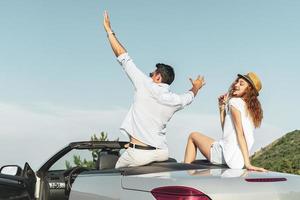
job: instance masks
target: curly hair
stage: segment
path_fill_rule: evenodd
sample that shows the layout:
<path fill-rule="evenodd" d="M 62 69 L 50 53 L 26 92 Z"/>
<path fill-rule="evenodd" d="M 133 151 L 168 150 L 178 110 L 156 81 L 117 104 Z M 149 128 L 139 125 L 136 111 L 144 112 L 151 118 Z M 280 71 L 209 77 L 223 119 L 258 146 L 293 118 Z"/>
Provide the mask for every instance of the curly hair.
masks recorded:
<path fill-rule="evenodd" d="M 248 113 L 249 113 L 255 128 L 256 128 L 260 127 L 263 117 L 263 111 L 260 103 L 258 99 L 257 93 L 251 84 L 249 84 L 249 85 L 246 89 L 245 93 L 242 98 L 245 101 Z M 238 80 L 240 78 L 237 78 L 235 82 L 231 85 L 230 90 L 230 97 L 232 94 L 234 85 Z"/>
<path fill-rule="evenodd" d="M 243 98 L 246 103 L 248 111 L 252 119 L 253 123 L 255 127 L 256 128 L 260 127 L 262 119 L 263 119 L 263 111 L 260 103 L 257 97 L 257 93 L 254 88 L 250 85 L 250 86 L 246 88 L 246 91 L 244 96 L 243 97 Z"/>

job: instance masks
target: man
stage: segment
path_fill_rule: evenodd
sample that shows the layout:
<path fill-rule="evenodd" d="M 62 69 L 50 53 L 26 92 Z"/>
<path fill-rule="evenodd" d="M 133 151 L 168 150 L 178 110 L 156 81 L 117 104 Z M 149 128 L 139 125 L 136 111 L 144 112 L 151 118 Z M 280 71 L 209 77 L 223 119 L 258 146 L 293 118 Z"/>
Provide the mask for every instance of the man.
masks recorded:
<path fill-rule="evenodd" d="M 130 139 L 129 147 L 121 156 L 116 164 L 116 168 L 125 167 L 145 165 L 155 161 L 163 161 L 168 159 L 168 149 L 166 139 L 166 125 L 175 112 L 183 108 L 191 103 L 199 90 L 205 83 L 204 78 L 199 76 L 196 80 L 190 79 L 192 87 L 187 93 L 180 95 L 172 93 L 169 88 L 175 77 L 173 67 L 160 63 L 156 65 L 156 70 L 150 73 L 150 77 L 146 76 L 143 72 L 138 69 L 128 54 L 126 50 L 117 39 L 114 32 L 112 31 L 108 14 L 105 10 L 104 15 L 104 26 L 109 41 L 113 51 L 132 83 L 135 90 L 135 94 L 134 101 L 125 119 L 122 124 L 120 129 L 129 135 Z"/>

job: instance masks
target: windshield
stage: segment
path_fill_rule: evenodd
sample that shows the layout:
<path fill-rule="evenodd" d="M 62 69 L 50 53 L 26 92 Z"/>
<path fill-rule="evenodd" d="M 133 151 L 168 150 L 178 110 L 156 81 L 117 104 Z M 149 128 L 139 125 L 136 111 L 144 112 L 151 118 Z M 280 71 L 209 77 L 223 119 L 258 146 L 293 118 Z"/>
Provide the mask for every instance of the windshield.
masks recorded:
<path fill-rule="evenodd" d="M 49 170 L 51 171 L 58 170 L 65 170 L 69 169 L 73 167 L 79 166 L 84 167 L 91 169 L 95 169 L 96 167 L 96 162 L 98 158 L 99 149 L 90 150 L 86 149 L 73 149 L 54 163 L 50 168 Z"/>

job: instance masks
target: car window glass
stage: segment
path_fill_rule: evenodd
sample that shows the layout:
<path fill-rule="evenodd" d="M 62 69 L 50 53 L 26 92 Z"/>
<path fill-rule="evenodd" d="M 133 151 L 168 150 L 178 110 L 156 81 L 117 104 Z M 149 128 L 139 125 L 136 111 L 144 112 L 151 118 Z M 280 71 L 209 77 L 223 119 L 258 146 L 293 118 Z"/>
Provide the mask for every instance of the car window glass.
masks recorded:
<path fill-rule="evenodd" d="M 64 170 L 69 169 L 73 167 L 80 166 L 89 168 L 94 169 L 97 158 L 97 154 L 92 152 L 92 151 L 85 149 L 73 149 L 73 150 L 69 152 L 57 161 L 51 166 L 49 170 L 51 171 L 54 170 Z"/>

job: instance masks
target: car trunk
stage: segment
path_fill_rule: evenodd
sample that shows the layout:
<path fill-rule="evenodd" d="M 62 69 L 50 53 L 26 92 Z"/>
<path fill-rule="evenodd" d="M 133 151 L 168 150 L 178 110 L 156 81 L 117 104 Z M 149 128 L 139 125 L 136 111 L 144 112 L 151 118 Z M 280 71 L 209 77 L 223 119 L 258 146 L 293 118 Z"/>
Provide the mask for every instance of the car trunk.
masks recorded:
<path fill-rule="evenodd" d="M 125 176 L 122 180 L 122 187 L 126 190 L 136 190 L 150 192 L 156 188 L 166 186 L 183 186 L 190 187 L 202 192 L 207 195 L 213 200 L 265 200 L 269 199 L 276 200 L 282 199 L 287 200 L 299 200 L 300 196 L 300 180 L 299 176 L 272 172 L 263 173 L 257 172 L 252 172 L 244 170 L 222 169 L 201 169 L 199 170 L 193 170 L 179 171 L 155 173 L 142 175 Z"/>

